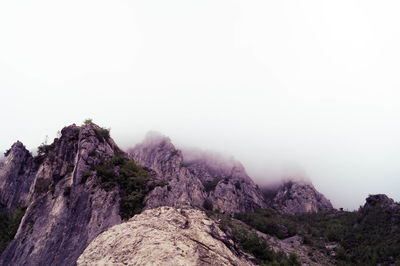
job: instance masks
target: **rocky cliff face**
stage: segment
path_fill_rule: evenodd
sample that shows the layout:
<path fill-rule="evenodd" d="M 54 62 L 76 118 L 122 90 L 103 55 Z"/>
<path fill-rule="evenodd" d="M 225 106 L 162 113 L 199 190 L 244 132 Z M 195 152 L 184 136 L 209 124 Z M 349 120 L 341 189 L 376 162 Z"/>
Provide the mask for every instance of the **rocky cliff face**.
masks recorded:
<path fill-rule="evenodd" d="M 62 136 L 50 145 L 42 146 L 38 156 L 33 159 L 20 142 L 14 144 L 7 158 L 0 177 L 2 203 L 13 209 L 19 202 L 28 206 L 15 237 L 0 257 L 0 265 L 73 265 L 86 246 L 99 234 L 109 227 L 122 222 L 119 213 L 119 198 L 118 187 L 114 187 L 107 192 L 96 183 L 97 178 L 93 166 L 112 157 L 118 148 L 112 140 L 102 133 L 102 129 L 94 125 L 87 125 L 80 127 L 73 125 L 62 129 Z"/>
<path fill-rule="evenodd" d="M 141 214 L 133 217 L 128 222 L 117 225 L 98 236 L 84 251 L 77 261 L 77 265 L 183 265 L 255 265 L 243 254 L 234 249 L 234 243 L 220 230 L 216 224 L 201 211 L 190 208 L 159 207 L 155 209 L 145 211 Z"/>
<path fill-rule="evenodd" d="M 67 126 L 61 132 L 61 136 L 49 145 L 40 145 L 37 157 L 33 157 L 20 142 L 15 143 L 6 154 L 5 160 L 0 165 L 0 211 L 14 212 L 18 207 L 27 207 L 15 237 L 0 256 L 0 265 L 73 265 L 92 240 L 109 228 L 121 223 L 121 218 L 128 218 L 142 210 L 143 202 L 148 211 L 120 227 L 133 230 L 131 223 L 144 230 L 131 232 L 141 240 L 136 247 L 121 247 L 125 250 L 132 248 L 132 253 L 142 257 L 143 263 L 147 260 L 165 264 L 200 264 L 204 263 L 242 265 L 252 264 L 232 244 L 221 231 L 200 212 L 187 206 L 200 206 L 230 214 L 238 212 L 250 212 L 258 208 L 268 207 L 260 190 L 249 177 L 239 162 L 216 155 L 199 151 L 182 151 L 176 148 L 168 138 L 155 134 L 150 135 L 127 154 L 123 153 L 110 137 L 108 131 L 89 122 L 82 126 Z M 324 210 L 333 206 L 309 184 L 286 184 L 279 189 L 272 205 L 282 212 L 291 213 Z M 167 241 L 179 235 L 172 254 L 169 245 L 164 243 L 158 260 L 150 260 L 156 249 L 149 248 L 159 244 L 153 239 Z M 95 248 L 81 259 L 81 263 L 110 262 L 105 258 L 100 260 Z M 130 243 L 129 237 L 116 230 L 116 239 L 110 237 L 110 241 L 116 241 L 120 237 Z M 165 237 L 145 230 L 147 221 L 151 223 L 150 229 L 163 233 Z M 144 167 L 137 166 L 128 156 Z M 106 249 L 112 254 L 118 250 Z M 171 258 L 164 254 L 179 256 Z M 128 253 L 124 258 L 132 259 Z"/>
<path fill-rule="evenodd" d="M 27 207 L 32 193 L 31 189 L 37 169 L 34 164 L 32 156 L 22 143 L 19 141 L 12 145 L 11 149 L 7 151 L 5 161 L 0 169 L 0 204 L 10 213 L 19 207 Z"/>
<path fill-rule="evenodd" d="M 282 213 L 294 214 L 298 213 L 309 212 L 314 212 L 325 211 L 333 209 L 331 202 L 325 198 L 322 194 L 317 191 L 312 184 L 307 182 L 301 181 L 288 181 L 283 184 L 277 189 L 276 194 L 271 201 L 272 207 Z"/>
<path fill-rule="evenodd" d="M 129 151 L 129 155 L 138 163 L 152 169 L 156 174 L 157 187 L 147 195 L 146 200 L 147 209 L 163 206 L 176 206 L 188 204 L 192 204 L 205 207 L 209 209 L 218 209 L 223 212 L 231 213 L 247 211 L 251 211 L 257 207 L 265 207 L 264 199 L 259 189 L 249 177 L 240 163 L 235 161 L 225 161 L 220 158 L 216 159 L 201 153 L 191 153 L 186 156 L 172 144 L 169 138 L 154 133 L 147 136 L 144 142 Z"/>

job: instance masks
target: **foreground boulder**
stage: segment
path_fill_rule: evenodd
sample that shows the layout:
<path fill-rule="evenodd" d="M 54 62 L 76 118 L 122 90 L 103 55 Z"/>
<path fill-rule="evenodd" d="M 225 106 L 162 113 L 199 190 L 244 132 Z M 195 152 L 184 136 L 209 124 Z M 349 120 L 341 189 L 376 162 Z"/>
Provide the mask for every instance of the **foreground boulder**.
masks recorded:
<path fill-rule="evenodd" d="M 254 265 L 246 256 L 233 248 L 234 244 L 218 227 L 218 226 L 201 211 L 196 209 L 188 208 L 160 207 L 155 209 L 147 210 L 141 214 L 133 217 L 127 222 L 110 228 L 92 241 L 79 258 L 77 262 L 78 265 Z"/>

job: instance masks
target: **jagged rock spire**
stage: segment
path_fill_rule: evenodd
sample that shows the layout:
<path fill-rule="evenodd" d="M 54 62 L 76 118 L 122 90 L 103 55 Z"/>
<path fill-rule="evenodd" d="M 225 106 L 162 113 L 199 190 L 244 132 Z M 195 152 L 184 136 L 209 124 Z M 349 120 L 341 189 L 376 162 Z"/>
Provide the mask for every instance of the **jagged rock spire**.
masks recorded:
<path fill-rule="evenodd" d="M 6 207 L 8 212 L 12 212 L 19 207 L 28 205 L 31 192 L 31 187 L 33 183 L 36 170 L 33 162 L 33 158 L 29 151 L 25 147 L 21 141 L 16 141 L 6 153 L 6 158 L 3 166 L 0 171 L 0 204 Z"/>

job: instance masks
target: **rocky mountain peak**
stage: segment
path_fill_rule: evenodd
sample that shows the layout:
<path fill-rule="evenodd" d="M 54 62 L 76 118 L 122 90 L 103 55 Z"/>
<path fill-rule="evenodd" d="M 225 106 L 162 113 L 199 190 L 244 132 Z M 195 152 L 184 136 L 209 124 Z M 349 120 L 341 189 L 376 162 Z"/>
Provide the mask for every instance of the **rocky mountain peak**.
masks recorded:
<path fill-rule="evenodd" d="M 277 210 L 282 213 L 287 213 L 292 214 L 306 212 L 313 212 L 324 211 L 333 209 L 333 207 L 329 200 L 327 199 L 320 193 L 315 189 L 311 182 L 306 181 L 302 180 L 298 181 L 291 180 L 287 180 L 281 185 L 277 189 L 275 197 L 273 197 L 272 202 L 272 206 Z"/>
<path fill-rule="evenodd" d="M 197 174 L 202 180 L 202 182 L 208 182 L 213 180 L 218 177 L 227 176 L 233 177 L 235 176 L 243 179 L 247 177 L 244 166 L 240 162 L 231 157 L 224 156 L 215 152 L 209 151 L 203 151 L 199 149 L 184 149 L 183 152 L 184 165 L 192 171 L 201 171 L 202 173 Z"/>
<path fill-rule="evenodd" d="M 5 154 L 6 157 L 3 165 L 0 170 L 0 204 L 6 207 L 8 212 L 12 212 L 20 206 L 27 206 L 31 192 L 31 186 L 34 180 L 35 169 L 32 155 L 25 147 L 22 142 L 18 141 L 11 146 L 11 147 Z"/>
<path fill-rule="evenodd" d="M 23 161 L 27 158 L 32 156 L 28 150 L 27 150 L 22 142 L 18 141 L 12 145 L 10 149 L 5 152 L 5 159 L 9 161 L 19 162 Z"/>
<path fill-rule="evenodd" d="M 153 208 L 166 205 L 169 206 L 178 206 L 184 204 L 191 204 L 199 206 L 205 206 L 210 209 L 218 209 L 223 212 L 233 213 L 243 211 L 248 211 L 258 207 L 266 207 L 261 193 L 253 181 L 249 178 L 241 164 L 231 159 L 227 160 L 220 156 L 199 151 L 187 151 L 183 152 L 175 147 L 167 137 L 151 134 L 142 142 L 129 151 L 129 155 L 138 163 L 143 165 L 153 170 L 157 175 L 157 179 L 155 183 L 156 188 L 147 195 L 146 200 L 147 208 Z"/>
<path fill-rule="evenodd" d="M 109 227 L 121 222 L 119 202 L 120 198 L 118 186 L 111 187 L 106 190 L 100 186 L 96 166 L 108 160 L 120 151 L 111 138 L 108 130 L 91 123 L 80 126 L 72 125 L 62 129 L 60 138 L 56 138 L 53 143 L 39 146 L 38 153 L 34 158 L 27 156 L 26 162 L 21 162 L 13 155 L 15 151 L 23 150 L 21 144 L 16 144 L 12 149 L 1 172 L 0 181 L 6 185 L 0 186 L 0 198 L 2 205 L 7 199 L 7 188 L 20 198 L 24 199 L 23 204 L 28 207 L 13 241 L 7 247 L 0 257 L 0 265 L 24 265 L 28 260 L 30 265 L 73 265 L 80 254 L 93 238 Z M 14 170 L 4 173 L 8 169 L 18 168 L 17 165 L 23 165 L 27 169 L 15 177 L 12 173 L 20 173 L 21 171 Z"/>
<path fill-rule="evenodd" d="M 182 164 L 183 160 L 183 156 L 181 151 L 175 148 L 171 141 L 168 137 L 164 136 L 159 133 L 155 132 L 149 132 L 146 136 L 143 142 L 137 145 L 132 149 L 128 151 L 129 155 L 138 163 L 155 171 L 160 178 L 167 179 L 176 173 L 180 168 Z"/>

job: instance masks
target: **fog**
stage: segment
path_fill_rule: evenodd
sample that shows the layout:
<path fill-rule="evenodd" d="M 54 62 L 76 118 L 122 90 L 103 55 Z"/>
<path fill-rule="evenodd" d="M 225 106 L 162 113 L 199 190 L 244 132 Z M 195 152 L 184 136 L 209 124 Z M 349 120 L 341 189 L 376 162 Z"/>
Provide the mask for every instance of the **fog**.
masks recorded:
<path fill-rule="evenodd" d="M 142 140 L 147 131 L 154 130 L 168 135 L 178 147 L 196 147 L 219 152 L 242 162 L 250 176 L 260 184 L 274 183 L 281 178 L 294 177 L 310 180 L 338 208 L 356 209 L 370 193 L 385 193 L 399 202 L 400 198 L 400 78 L 400 15 L 400 4 L 396 1 L 192 1 L 15 1 L 0 1 L 0 117 L 1 121 L 0 150 L 6 150 L 18 139 L 33 151 L 48 136 L 51 140 L 62 127 L 91 117 L 99 125 L 111 128 L 111 135 L 121 147 L 128 148 Z"/>

